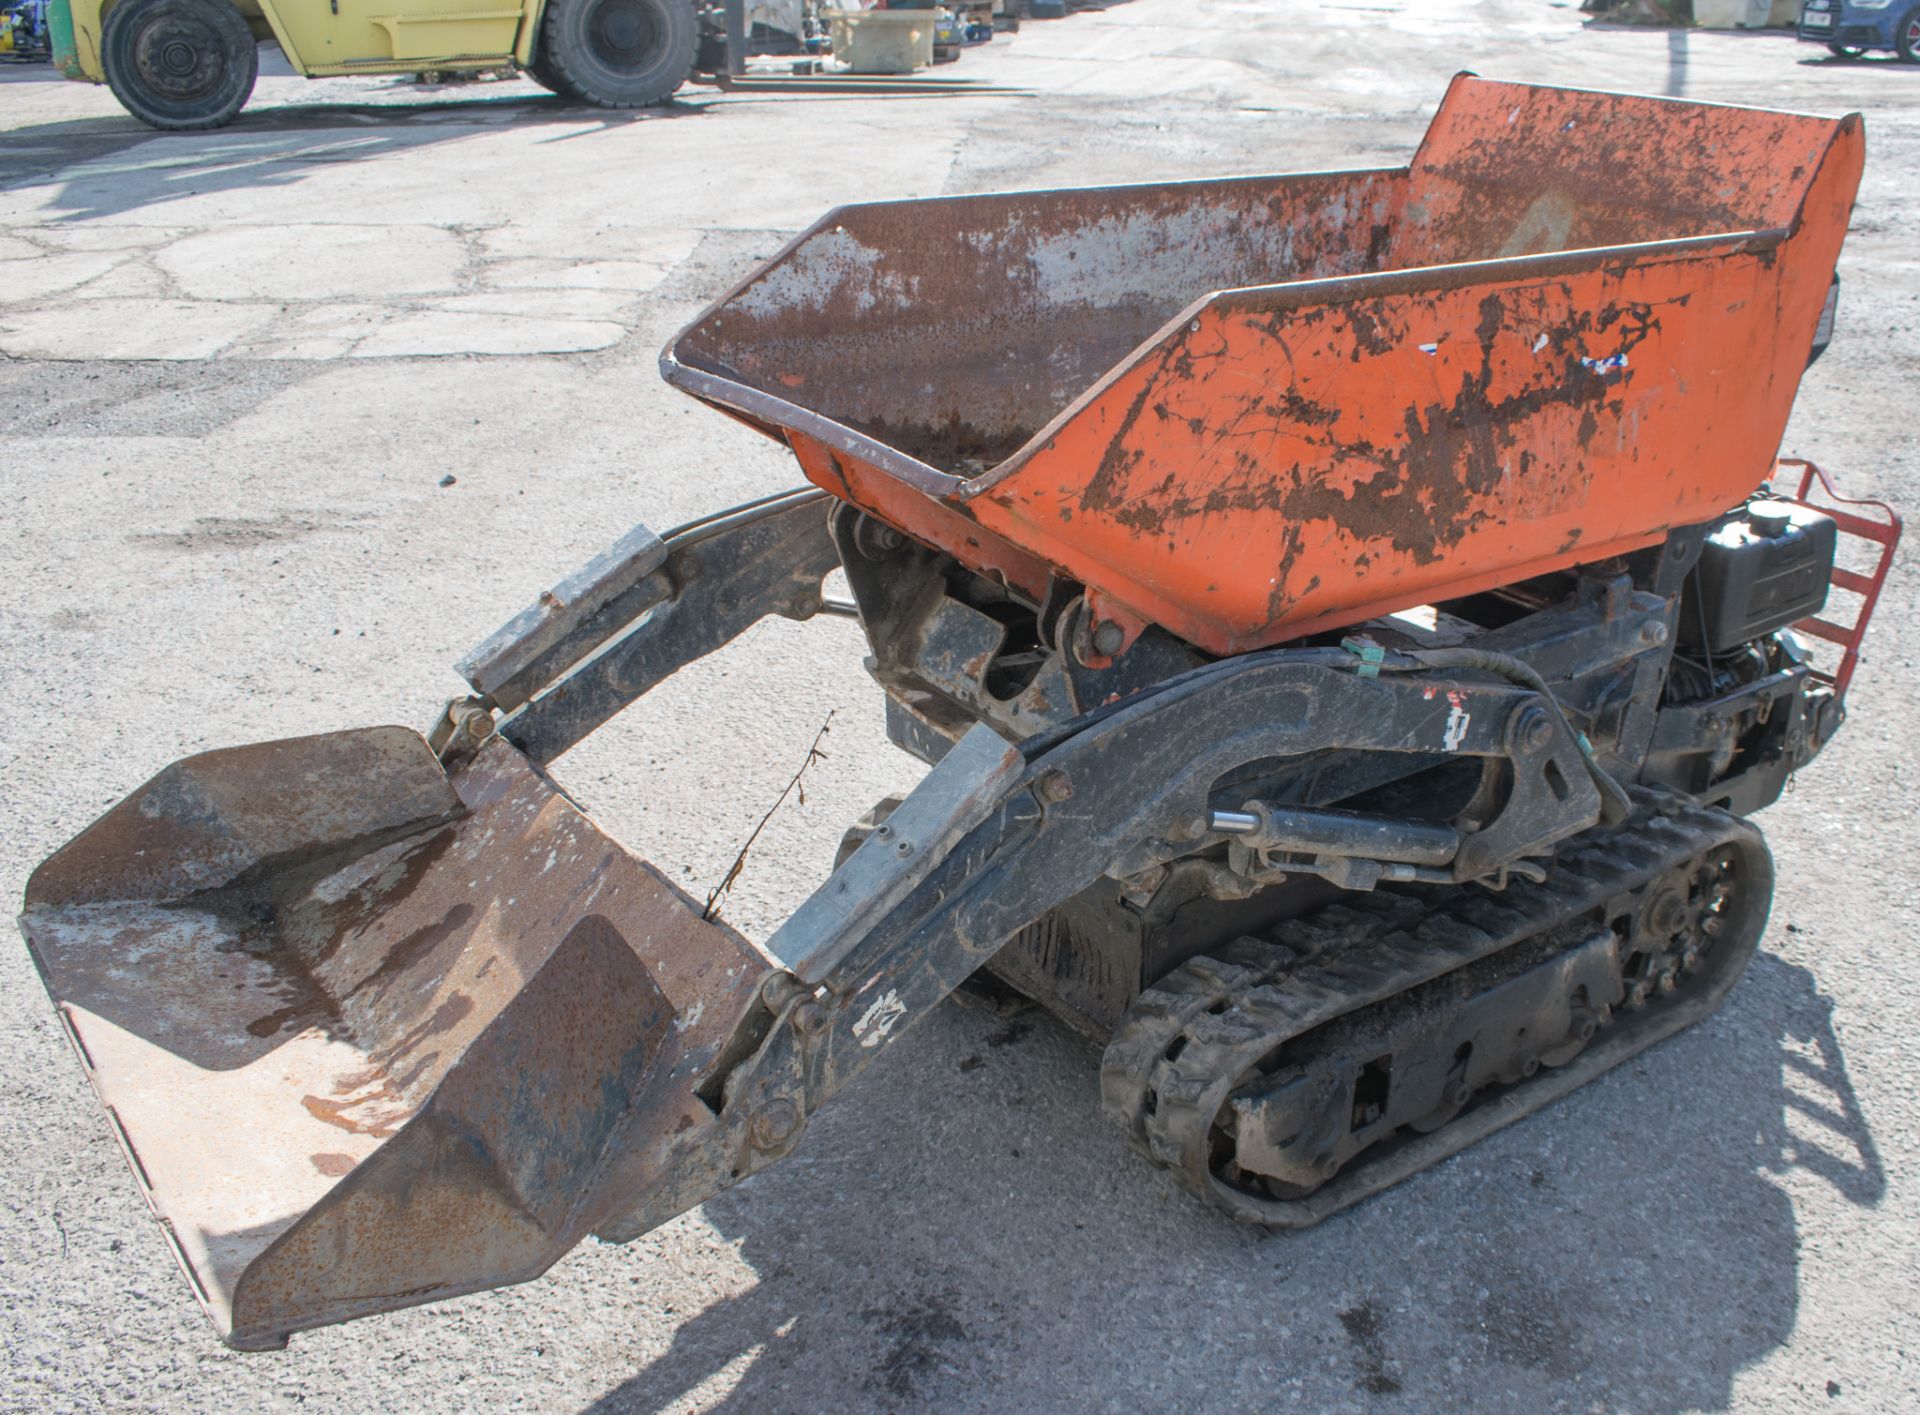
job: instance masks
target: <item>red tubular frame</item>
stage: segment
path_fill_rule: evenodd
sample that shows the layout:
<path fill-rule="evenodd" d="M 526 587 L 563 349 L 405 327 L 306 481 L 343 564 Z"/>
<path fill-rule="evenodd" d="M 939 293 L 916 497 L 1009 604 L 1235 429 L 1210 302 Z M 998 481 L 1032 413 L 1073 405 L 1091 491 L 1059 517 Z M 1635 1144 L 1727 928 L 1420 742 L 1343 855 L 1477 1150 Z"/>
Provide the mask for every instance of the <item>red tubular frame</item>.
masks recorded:
<path fill-rule="evenodd" d="M 1881 547 L 1874 571 L 1866 575 L 1835 565 L 1830 583 L 1863 596 L 1855 622 L 1846 627 L 1818 617 L 1809 617 L 1793 625 L 1796 631 L 1839 645 L 1843 653 L 1836 673 L 1815 672 L 1817 677 L 1832 684 L 1837 698 L 1843 700 L 1860 658 L 1860 648 L 1889 570 L 1904 527 L 1898 514 L 1883 501 L 1842 497 L 1824 469 L 1804 459 L 1779 459 L 1779 468 L 1798 468 L 1800 478 L 1796 493 L 1778 498 L 1816 510 L 1832 518 L 1843 533 L 1874 542 Z M 1816 502 L 1808 497 L 1817 479 L 1826 499 Z M 1880 514 L 1878 518 L 1841 507 L 1867 508 Z"/>

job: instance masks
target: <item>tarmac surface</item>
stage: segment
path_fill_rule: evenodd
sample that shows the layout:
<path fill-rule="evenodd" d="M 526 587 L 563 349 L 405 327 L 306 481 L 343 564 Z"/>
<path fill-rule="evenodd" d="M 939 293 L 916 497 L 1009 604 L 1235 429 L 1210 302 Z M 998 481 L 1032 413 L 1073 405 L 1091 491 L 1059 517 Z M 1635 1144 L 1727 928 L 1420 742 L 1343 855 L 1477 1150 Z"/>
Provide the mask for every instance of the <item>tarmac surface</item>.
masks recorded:
<path fill-rule="evenodd" d="M 522 81 L 426 91 L 406 81 L 263 78 L 254 105 L 223 132 L 162 137 L 45 68 L 0 67 L 0 681 L 0 894 L 17 900 L 32 866 L 166 762 L 205 747 L 387 721 L 425 725 L 459 683 L 448 665 L 539 590 L 639 520 L 661 528 L 798 481 L 778 448 L 662 386 L 653 361 L 670 333 L 797 229 L 844 200 L 1405 161 L 1453 71 L 1866 115 L 1869 163 L 1846 253 L 1838 340 L 1806 378 L 1785 448 L 1827 463 L 1853 492 L 1919 508 L 1920 67 L 1835 61 L 1786 35 L 1609 29 L 1562 4 L 1136 0 L 1005 36 L 945 73 L 1027 87 L 1025 96 L 800 98 L 689 91 L 663 112 L 627 116 L 566 107 Z M 1095 1116 L 1095 1052 L 1053 1022 L 942 1008 L 825 1113 L 792 1159 L 627 1247 L 584 1245 L 538 1283 L 296 1337 L 285 1354 L 238 1355 L 217 1344 L 149 1219 L 21 947 L 0 945 L 0 1408 L 695 1411 L 1111 1409 L 1906 1411 L 1920 1408 L 1920 1047 L 1915 584 L 1910 555 L 1889 584 L 1843 734 L 1765 820 L 1782 878 L 1762 953 L 1721 1014 L 1530 1120 L 1306 1235 L 1263 1239 L 1200 1210 Z M 697 893 L 717 879 L 832 711 L 826 759 L 760 838 L 728 917 L 763 938 L 827 871 L 842 827 L 918 773 L 883 737 L 855 625 L 769 623 L 679 677 L 566 758 L 558 774 L 614 831 Z"/>

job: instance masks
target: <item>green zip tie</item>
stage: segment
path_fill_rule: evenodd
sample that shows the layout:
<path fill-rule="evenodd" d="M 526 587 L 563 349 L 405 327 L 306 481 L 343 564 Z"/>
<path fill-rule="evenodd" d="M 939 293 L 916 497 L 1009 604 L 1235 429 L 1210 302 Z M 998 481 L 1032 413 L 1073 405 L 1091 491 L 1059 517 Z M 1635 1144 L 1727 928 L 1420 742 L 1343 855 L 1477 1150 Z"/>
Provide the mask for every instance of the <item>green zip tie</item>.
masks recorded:
<path fill-rule="evenodd" d="M 1366 678 L 1377 678 L 1385 656 L 1385 650 L 1377 644 L 1367 639 L 1348 637 L 1342 640 L 1341 647 L 1362 660 L 1356 671 L 1359 677 Z"/>

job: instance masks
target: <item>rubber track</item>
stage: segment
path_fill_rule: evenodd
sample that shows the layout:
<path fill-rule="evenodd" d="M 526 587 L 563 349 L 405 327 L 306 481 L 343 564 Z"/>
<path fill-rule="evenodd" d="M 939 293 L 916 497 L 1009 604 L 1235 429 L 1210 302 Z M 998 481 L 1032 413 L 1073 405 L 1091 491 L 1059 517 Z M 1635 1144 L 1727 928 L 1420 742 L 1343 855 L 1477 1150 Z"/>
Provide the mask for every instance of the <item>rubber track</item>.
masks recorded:
<path fill-rule="evenodd" d="M 1224 1102 L 1242 1078 L 1285 1043 L 1325 1024 L 1615 904 L 1717 846 L 1758 832 L 1727 814 L 1656 793 L 1636 791 L 1636 816 L 1617 828 L 1589 831 L 1563 844 L 1544 883 L 1518 881 L 1499 894 L 1471 886 L 1353 896 L 1276 927 L 1267 939 L 1242 937 L 1213 956 L 1194 957 L 1141 994 L 1104 1052 L 1101 1078 L 1103 1110 L 1152 1161 L 1172 1169 L 1186 1187 L 1213 1203 L 1223 1202 L 1209 1166 L 1212 1128 Z M 1221 1204 L 1250 1222 L 1245 1203 Z M 1368 1163 L 1362 1155 L 1348 1169 Z"/>

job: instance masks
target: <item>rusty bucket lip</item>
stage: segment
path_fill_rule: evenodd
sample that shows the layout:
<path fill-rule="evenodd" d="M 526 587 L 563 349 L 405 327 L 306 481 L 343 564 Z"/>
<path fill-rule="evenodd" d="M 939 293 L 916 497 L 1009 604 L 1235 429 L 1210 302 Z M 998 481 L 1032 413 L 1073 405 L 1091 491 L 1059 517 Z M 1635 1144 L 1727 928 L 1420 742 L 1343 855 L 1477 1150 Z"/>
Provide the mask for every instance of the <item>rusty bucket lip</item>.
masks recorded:
<path fill-rule="evenodd" d="M 1170 190 L 1199 192 L 1295 177 L 1390 176 L 1408 171 L 1403 165 L 1338 167 L 1295 173 L 1243 173 L 1191 179 L 1095 184 L 1063 188 L 1010 188 L 964 195 L 878 199 L 837 204 L 783 244 L 779 250 L 731 285 L 670 337 L 658 360 L 663 381 L 717 407 L 743 415 L 752 422 L 797 432 L 862 460 L 913 489 L 940 500 L 963 501 L 1018 468 L 1087 395 L 1105 385 L 1107 377 L 1097 381 L 1011 455 L 973 479 L 946 472 L 844 423 L 680 354 L 682 345 L 695 331 L 798 250 L 853 212 L 918 206 L 933 207 L 1057 194 L 1084 195 Z M 1164 326 L 1122 361 L 1123 368 L 1167 332 Z M 1218 292 L 1209 292 L 1169 320 L 1176 324 Z"/>
<path fill-rule="evenodd" d="M 789 239 L 776 252 L 743 275 L 672 335 L 658 358 L 663 381 L 717 407 L 743 415 L 751 422 L 798 432 L 863 460 L 913 489 L 936 498 L 961 500 L 1023 461 L 1080 402 L 1079 398 L 1010 456 L 976 477 L 966 478 L 945 471 L 843 423 L 681 354 L 681 347 L 693 333 L 802 247 L 855 212 L 920 206 L 928 208 L 1057 194 L 1089 195 L 1170 190 L 1199 192 L 1298 177 L 1357 177 L 1405 174 L 1406 166 L 1343 166 L 1296 173 L 1243 173 L 1191 179 L 1095 184 L 1063 188 L 1012 188 L 950 196 L 887 198 L 837 204 Z M 1218 292 L 1209 292 L 1168 321 L 1175 324 Z M 1150 348 L 1165 331 L 1164 326 L 1139 348 Z M 1104 384 L 1104 377 L 1089 388 L 1088 393 Z"/>
<path fill-rule="evenodd" d="M 1543 84 L 1525 80 L 1491 77 L 1470 69 L 1459 69 L 1450 77 L 1443 100 L 1464 82 L 1526 90 L 1547 89 L 1551 91 L 1602 97 L 1622 98 L 1679 108 L 1704 108 L 1759 113 L 1825 122 L 1837 122 L 1861 117 L 1856 109 L 1842 115 L 1751 103 L 1736 103 L 1668 94 L 1655 94 L 1642 91 L 1573 84 Z"/>
<path fill-rule="evenodd" d="M 1207 291 L 1188 303 L 1066 405 L 1009 456 L 970 479 L 947 472 L 840 421 L 744 381 L 680 358 L 680 342 L 764 273 L 851 208 L 843 205 L 828 213 L 679 331 L 659 356 L 662 379 L 701 400 L 742 415 L 755 423 L 798 433 L 857 458 L 916 491 L 947 502 L 966 502 L 991 491 L 1015 475 L 1068 424 L 1149 357 L 1169 336 L 1208 309 L 1266 311 L 1312 304 L 1335 305 L 1383 295 L 1583 273 L 1626 259 L 1638 264 L 1706 255 L 1764 251 L 1779 246 L 1791 233 L 1788 227 L 1741 230 L 1642 242 L 1236 287 Z M 1406 174 L 1410 167 L 1341 169 L 1279 177 Z M 1177 188 L 1210 186 L 1211 182 L 1127 184 L 1132 187 Z M 1125 189 L 1118 186 L 1070 189 L 1091 192 Z M 889 202 L 855 204 L 861 206 L 908 205 Z M 933 203 L 974 198 L 927 198 Z"/>

